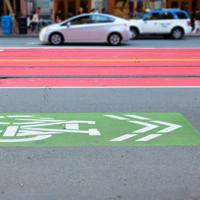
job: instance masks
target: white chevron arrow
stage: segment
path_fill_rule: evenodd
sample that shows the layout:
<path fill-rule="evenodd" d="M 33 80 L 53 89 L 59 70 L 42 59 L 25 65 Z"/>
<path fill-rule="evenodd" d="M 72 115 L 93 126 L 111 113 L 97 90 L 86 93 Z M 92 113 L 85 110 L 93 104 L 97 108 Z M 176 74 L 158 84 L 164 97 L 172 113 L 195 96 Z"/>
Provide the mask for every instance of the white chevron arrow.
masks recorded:
<path fill-rule="evenodd" d="M 180 125 L 174 124 L 166 122 L 160 121 L 153 121 L 151 122 L 163 125 L 168 126 L 168 127 L 157 132 L 158 133 L 168 133 L 173 131 L 177 129 L 183 127 Z"/>
<path fill-rule="evenodd" d="M 158 121 L 136 115 L 125 115 L 126 117 L 130 117 L 128 118 L 127 118 L 115 115 L 104 115 L 107 117 L 119 120 L 124 120 L 129 122 L 130 123 L 138 124 L 143 126 L 145 127 L 132 132 L 134 134 L 125 134 L 111 140 L 109 141 L 115 142 L 119 142 L 130 139 L 131 138 L 137 136 L 137 134 L 141 133 L 145 133 L 154 129 L 156 129 L 160 127 L 159 124 L 160 125 L 168 126 L 165 128 L 161 130 L 155 132 L 157 133 L 151 133 L 151 134 L 138 139 L 135 141 L 142 142 L 142 141 L 144 142 L 152 140 L 160 136 L 162 136 L 162 133 L 168 133 L 173 131 L 177 129 L 183 127 L 180 125 L 162 121 Z M 142 121 L 131 121 L 130 118 L 134 118 L 140 120 L 144 120 Z M 148 120 L 149 122 L 147 123 L 146 121 Z M 157 125 L 158 123 L 159 125 Z"/>
<path fill-rule="evenodd" d="M 135 133 L 144 133 L 152 130 L 159 127 L 160 126 L 148 123 L 139 121 L 128 121 L 131 123 L 138 124 L 146 127 L 144 127 L 144 128 L 136 130 L 136 131 L 133 132 Z"/>

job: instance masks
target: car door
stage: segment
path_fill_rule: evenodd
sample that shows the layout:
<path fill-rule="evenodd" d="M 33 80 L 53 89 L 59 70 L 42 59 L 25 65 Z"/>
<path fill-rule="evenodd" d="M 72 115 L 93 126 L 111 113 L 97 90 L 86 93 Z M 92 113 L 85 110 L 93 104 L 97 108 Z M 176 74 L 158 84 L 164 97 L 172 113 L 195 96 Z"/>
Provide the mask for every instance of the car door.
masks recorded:
<path fill-rule="evenodd" d="M 141 27 L 142 31 L 144 34 L 148 34 L 148 33 L 150 34 L 157 33 L 158 25 L 159 16 L 159 12 L 151 12 L 146 14 L 145 14 L 141 23 Z"/>
<path fill-rule="evenodd" d="M 172 28 L 175 21 L 174 17 L 172 13 L 167 11 L 164 11 L 161 13 L 160 14 L 157 26 L 158 33 L 164 34 L 165 33 L 170 33 Z"/>
<path fill-rule="evenodd" d="M 91 41 L 96 42 L 106 41 L 109 33 L 110 29 L 112 29 L 112 25 L 115 20 L 114 18 L 107 16 L 99 14 L 93 14 L 95 15 L 91 15 L 91 20 L 93 25 L 94 26 L 90 27 L 90 32 L 91 38 L 90 36 Z"/>
<path fill-rule="evenodd" d="M 69 21 L 68 21 L 64 24 L 65 28 L 62 31 L 63 34 L 65 38 L 66 43 L 67 42 L 88 42 L 89 38 L 89 29 L 91 28 L 92 24 L 91 20 L 90 15 L 83 15 Z"/>

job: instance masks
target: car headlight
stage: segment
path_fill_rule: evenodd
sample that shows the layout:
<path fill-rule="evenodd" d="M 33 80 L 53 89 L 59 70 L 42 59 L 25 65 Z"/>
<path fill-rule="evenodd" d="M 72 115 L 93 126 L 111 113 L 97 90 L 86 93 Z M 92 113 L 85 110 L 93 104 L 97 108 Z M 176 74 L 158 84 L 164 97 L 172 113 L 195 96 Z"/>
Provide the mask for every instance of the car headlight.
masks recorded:
<path fill-rule="evenodd" d="M 41 30 L 40 34 L 44 34 L 48 31 L 48 27 L 45 27 Z"/>

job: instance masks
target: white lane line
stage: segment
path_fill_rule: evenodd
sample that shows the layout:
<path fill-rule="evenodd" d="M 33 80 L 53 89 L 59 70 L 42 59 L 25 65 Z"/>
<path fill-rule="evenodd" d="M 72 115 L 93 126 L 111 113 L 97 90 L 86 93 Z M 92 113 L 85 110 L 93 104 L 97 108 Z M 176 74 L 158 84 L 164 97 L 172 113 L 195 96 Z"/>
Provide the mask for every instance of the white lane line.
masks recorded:
<path fill-rule="evenodd" d="M 23 49 L 48 49 L 52 50 L 59 49 L 67 49 L 65 50 L 74 49 L 93 49 L 97 50 L 100 49 L 98 50 L 106 49 L 104 50 L 108 49 L 110 50 L 110 49 L 114 50 L 113 49 L 113 47 L 106 47 L 100 46 L 97 48 L 93 47 L 81 46 L 76 47 L 74 46 L 70 46 L 66 47 L 68 46 L 62 47 L 63 46 L 53 47 L 49 46 L 45 47 L 41 45 L 42 46 L 34 47 L 11 47 L 13 46 L 7 47 L 0 47 L 0 48 L 12 50 L 13 49 L 20 49 L 18 50 Z M 193 49 L 195 50 L 200 49 L 200 47 L 183 48 L 182 47 L 180 48 L 176 48 L 170 47 L 162 48 L 150 47 L 152 48 L 148 47 L 150 48 L 147 47 L 135 48 L 127 46 L 123 47 L 117 47 L 117 49 L 114 49 L 115 50 L 123 49 L 134 50 L 146 50 L 144 49 L 151 50 L 181 50 L 181 51 L 184 50 L 193 50 Z M 40 46 L 40 43 L 36 43 L 39 44 Z"/>
<path fill-rule="evenodd" d="M 139 135 L 137 134 L 127 134 L 123 135 L 119 137 L 115 138 L 109 141 L 114 142 L 119 142 L 127 140 L 133 137 Z"/>
<path fill-rule="evenodd" d="M 156 138 L 162 135 L 163 134 L 151 134 L 149 135 L 144 137 L 137 140 L 135 141 L 142 142 L 146 142 Z"/>
<path fill-rule="evenodd" d="M 55 86 L 31 87 L 26 87 L 22 86 L 24 87 L 0 87 L 0 89 L 185 89 L 200 88 L 200 86 L 103 86 L 105 87 L 99 86 L 90 87 L 84 86 L 86 87 L 80 86 L 82 87 L 70 86 L 61 86 L 59 87 Z"/>

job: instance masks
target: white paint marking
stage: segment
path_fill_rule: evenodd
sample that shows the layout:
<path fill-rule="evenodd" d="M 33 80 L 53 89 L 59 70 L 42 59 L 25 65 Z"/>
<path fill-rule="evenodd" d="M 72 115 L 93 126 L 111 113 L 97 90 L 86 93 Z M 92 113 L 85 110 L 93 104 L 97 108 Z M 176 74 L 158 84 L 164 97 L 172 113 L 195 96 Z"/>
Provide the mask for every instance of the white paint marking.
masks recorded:
<path fill-rule="evenodd" d="M 26 125 L 33 125 L 38 124 L 38 125 L 43 123 L 39 122 L 15 122 L 12 124 L 17 125 L 21 125 L 19 126 Z"/>
<path fill-rule="evenodd" d="M 46 120 L 54 120 L 54 118 L 48 117 L 44 117 L 39 119 Z"/>
<path fill-rule="evenodd" d="M 120 120 L 130 120 L 128 118 L 122 117 L 115 115 L 105 115 L 103 116 L 107 117 Z"/>
<path fill-rule="evenodd" d="M 42 134 L 46 134 L 47 134 L 47 132 L 51 133 L 51 134 L 55 133 L 53 134 L 59 134 L 67 132 L 76 132 L 81 130 L 73 130 L 69 129 L 71 130 L 66 129 L 65 131 L 65 129 L 61 129 L 47 128 L 32 128 L 26 127 L 28 128 L 22 128 L 24 129 L 20 130 L 21 131 L 19 132 L 28 130 L 31 131 L 36 131 L 40 132 L 40 131 L 44 133 Z M 86 130 L 85 132 L 87 132 Z M 42 133 L 40 133 L 41 135 Z"/>
<path fill-rule="evenodd" d="M 30 125 L 24 125 L 20 127 L 24 128 L 38 127 L 50 126 L 53 125 L 61 125 L 67 123 L 64 121 L 62 122 L 54 122 L 56 123 L 52 122 L 46 123 L 41 123 Z"/>
<path fill-rule="evenodd" d="M 135 136 L 137 136 L 137 134 L 127 134 L 123 135 L 119 137 L 115 138 L 109 141 L 115 142 L 119 142 L 127 140 Z"/>
<path fill-rule="evenodd" d="M 9 115 L 6 117 L 11 118 L 32 118 L 34 116 L 30 115 Z"/>
<path fill-rule="evenodd" d="M 76 124 L 66 124 L 65 127 L 67 129 L 75 130 L 79 130 L 79 124 L 75 123 Z"/>
<path fill-rule="evenodd" d="M 18 86 L 20 87 L 0 87 L 0 89 L 30 89 L 28 90 L 35 89 L 106 89 L 104 90 L 111 89 L 133 89 L 131 88 L 140 89 L 144 89 L 148 88 L 153 89 L 192 89 L 192 88 L 196 89 L 200 88 L 200 86 L 103 86 L 105 87 L 99 86 L 95 86 L 91 87 L 87 86 L 83 87 L 73 86 L 61 86 L 59 87 L 55 86 L 49 87 L 51 86 L 32 87 L 23 87 Z"/>
<path fill-rule="evenodd" d="M 42 131 L 38 130 L 40 131 L 36 130 L 19 130 L 18 135 L 17 133 L 17 137 L 26 137 L 30 136 L 45 135 L 54 135 L 59 134 L 61 133 L 50 131 L 45 131 L 47 132 Z"/>
<path fill-rule="evenodd" d="M 124 115 L 131 118 L 133 118 L 143 120 L 151 120 L 149 118 L 143 117 L 136 115 Z"/>
<path fill-rule="evenodd" d="M 0 125 L 9 125 L 11 123 L 7 122 L 0 122 Z"/>
<path fill-rule="evenodd" d="M 159 131 L 157 132 L 160 133 L 168 133 L 173 131 L 177 129 L 183 127 L 180 125 L 174 124 L 161 121 L 152 121 L 152 122 L 163 125 L 170 126 L 166 128 Z"/>
<path fill-rule="evenodd" d="M 48 46 L 47 47 L 43 46 L 33 47 L 14 47 L 10 46 L 12 47 L 3 47 L 3 50 L 7 50 L 18 49 L 18 50 L 23 49 L 21 50 L 26 49 L 48 49 L 52 50 L 61 49 L 65 50 L 74 49 L 87 49 L 98 50 L 105 49 L 105 50 L 109 49 L 113 49 L 113 47 L 100 47 L 96 48 L 94 47 L 80 46 L 76 47 L 72 46 L 66 47 L 66 46 L 64 47 L 60 46 L 56 47 L 52 47 Z M 144 50 L 142 49 L 153 50 L 151 49 L 156 50 L 180 50 L 180 48 L 179 48 L 173 47 L 160 48 L 152 47 L 145 47 L 135 48 L 128 46 L 121 47 L 123 46 L 119 47 L 115 50 L 120 49 L 122 49 L 127 50 L 125 49 L 134 50 Z M 188 47 L 190 48 L 181 48 L 181 49 L 187 50 L 188 49 L 188 50 L 193 49 L 198 50 L 196 49 L 200 49 L 199 47 Z"/>
<path fill-rule="evenodd" d="M 20 135 L 18 136 L 29 136 L 30 134 L 32 135 L 49 134 L 60 134 L 67 133 L 88 134 L 92 136 L 97 135 L 97 136 L 101 135 L 99 131 L 97 129 L 81 130 L 66 129 L 66 130 L 59 129 L 55 129 L 39 128 L 26 128 L 24 129 L 19 131 Z"/>
<path fill-rule="evenodd" d="M 156 138 L 162 135 L 163 134 L 151 134 L 149 135 L 144 137 L 137 140 L 135 141 L 142 142 L 146 142 Z"/>
<path fill-rule="evenodd" d="M 128 121 L 131 123 L 138 124 L 144 126 L 145 126 L 145 128 L 139 129 L 133 132 L 136 133 L 142 133 L 147 132 L 156 128 L 158 128 L 158 126 L 153 124 L 141 122 L 142 121 Z"/>
<path fill-rule="evenodd" d="M 100 136 L 102 134 L 96 129 L 89 129 L 89 135 L 92 136 Z"/>
<path fill-rule="evenodd" d="M 8 126 L 6 130 L 7 131 L 5 131 L 3 136 L 6 137 L 14 137 L 16 134 L 19 127 L 17 126 Z"/>

